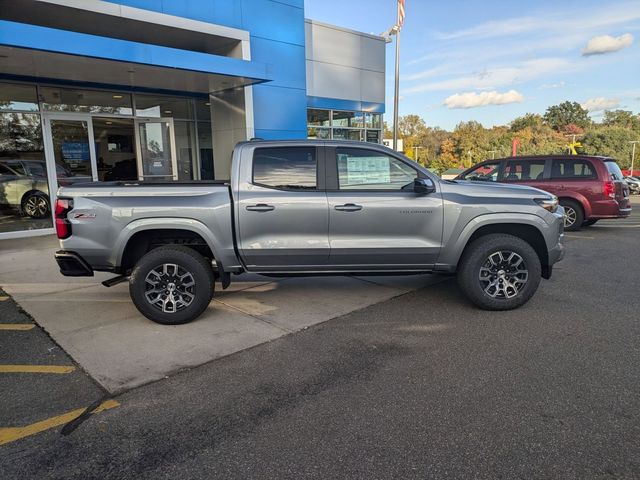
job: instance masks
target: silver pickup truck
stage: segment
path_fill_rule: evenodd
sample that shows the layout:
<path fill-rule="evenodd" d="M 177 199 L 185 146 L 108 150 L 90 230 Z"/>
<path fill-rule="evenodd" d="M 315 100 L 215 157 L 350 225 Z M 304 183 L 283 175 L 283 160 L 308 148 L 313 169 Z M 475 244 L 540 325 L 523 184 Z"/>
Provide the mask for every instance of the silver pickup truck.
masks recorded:
<path fill-rule="evenodd" d="M 457 274 L 460 288 L 473 303 L 486 310 L 515 309 L 529 300 L 537 289 L 541 278 L 550 278 L 553 265 L 563 257 L 563 211 L 554 195 L 529 187 L 442 180 L 397 152 L 375 144 L 338 141 L 251 141 L 238 144 L 233 152 L 230 181 L 178 183 L 113 182 L 78 184 L 60 189 L 55 209 L 56 227 L 62 250 L 54 254 L 63 275 L 92 276 L 95 271 L 113 272 L 119 276 L 102 283 L 108 285 L 129 279 L 131 298 L 140 312 L 151 320 L 165 324 L 187 323 L 200 315 L 211 301 L 216 280 L 226 289 L 233 275 L 247 272 L 283 276 L 329 274 L 366 274 L 379 275 L 425 273 Z"/>

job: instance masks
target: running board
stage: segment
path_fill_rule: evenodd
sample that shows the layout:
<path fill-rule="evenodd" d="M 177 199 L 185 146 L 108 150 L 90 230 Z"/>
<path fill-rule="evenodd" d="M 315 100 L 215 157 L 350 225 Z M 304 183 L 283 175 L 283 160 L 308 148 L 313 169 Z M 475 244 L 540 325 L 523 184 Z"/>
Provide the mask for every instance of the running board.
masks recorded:
<path fill-rule="evenodd" d="M 101 282 L 103 286 L 107 287 L 111 287 L 116 285 L 127 281 L 128 280 L 128 276 L 124 275 L 120 275 Z"/>

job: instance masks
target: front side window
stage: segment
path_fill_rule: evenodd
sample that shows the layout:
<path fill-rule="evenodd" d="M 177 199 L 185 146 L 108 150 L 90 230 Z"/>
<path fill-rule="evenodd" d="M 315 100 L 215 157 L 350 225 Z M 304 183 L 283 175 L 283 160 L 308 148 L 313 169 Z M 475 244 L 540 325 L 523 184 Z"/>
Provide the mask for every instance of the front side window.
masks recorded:
<path fill-rule="evenodd" d="M 529 161 L 521 160 L 512 160 L 507 162 L 503 174 L 502 179 L 506 181 L 529 181 L 542 180 L 544 176 L 545 162 L 544 160 Z"/>
<path fill-rule="evenodd" d="M 340 190 L 384 190 L 399 191 L 412 186 L 418 173 L 414 168 L 396 158 L 371 150 L 359 149 L 337 148 L 336 152 L 338 168 Z"/>
<path fill-rule="evenodd" d="M 591 162 L 584 160 L 562 159 L 558 159 L 552 161 L 551 179 L 583 179 L 598 178 Z"/>
<path fill-rule="evenodd" d="M 469 172 L 462 177 L 463 180 L 478 181 L 483 181 L 496 182 L 498 179 L 498 175 L 500 167 L 500 162 L 490 162 L 479 166 Z"/>
<path fill-rule="evenodd" d="M 301 190 L 313 190 L 317 188 L 317 168 L 315 147 L 288 147 L 286 148 L 259 148 L 254 151 L 253 164 L 253 183 L 270 188 Z"/>

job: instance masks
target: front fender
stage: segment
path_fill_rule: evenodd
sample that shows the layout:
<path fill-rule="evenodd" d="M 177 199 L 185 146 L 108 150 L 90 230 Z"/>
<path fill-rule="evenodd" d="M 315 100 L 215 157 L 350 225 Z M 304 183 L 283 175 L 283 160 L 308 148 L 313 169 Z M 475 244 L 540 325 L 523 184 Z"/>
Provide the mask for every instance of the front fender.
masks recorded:
<path fill-rule="evenodd" d="M 473 218 L 465 225 L 459 229 L 454 229 L 448 240 L 443 247 L 441 254 L 434 270 L 450 272 L 455 271 L 459 260 L 469 240 L 476 231 L 485 226 L 492 225 L 519 224 L 532 226 L 538 229 L 544 237 L 547 244 L 552 227 L 542 218 L 535 214 L 521 213 L 487 213 Z"/>
<path fill-rule="evenodd" d="M 131 237 L 137 233 L 144 231 L 163 229 L 186 230 L 199 234 L 205 241 L 211 250 L 215 258 L 219 259 L 220 244 L 212 231 L 200 221 L 186 218 L 161 217 L 159 218 L 152 218 L 135 220 L 126 225 L 119 234 L 115 243 L 116 247 L 113 252 L 113 256 L 110 260 L 113 265 L 120 266 L 125 249 Z"/>

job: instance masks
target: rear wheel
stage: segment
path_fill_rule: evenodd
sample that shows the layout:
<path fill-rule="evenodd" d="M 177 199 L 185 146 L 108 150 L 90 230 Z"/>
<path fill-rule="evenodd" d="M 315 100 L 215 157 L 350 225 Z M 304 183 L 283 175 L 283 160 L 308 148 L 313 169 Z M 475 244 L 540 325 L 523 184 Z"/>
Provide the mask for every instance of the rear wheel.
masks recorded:
<path fill-rule="evenodd" d="M 130 277 L 130 295 L 134 304 L 143 315 L 157 323 L 168 325 L 175 325 L 187 323 L 195 319 L 207 308 L 213 296 L 214 284 L 214 275 L 209 261 L 194 250 L 184 246 L 167 246 L 154 249 L 141 258 L 136 265 Z"/>
<path fill-rule="evenodd" d="M 50 214 L 50 205 L 48 196 L 42 192 L 38 191 L 27 193 L 24 197 L 21 204 L 22 210 L 26 215 L 34 219 L 40 219 L 48 217 Z"/>
<path fill-rule="evenodd" d="M 537 290 L 541 277 L 541 265 L 539 257 L 533 248 L 525 241 L 515 236 L 504 234 L 491 234 L 476 239 L 472 244 L 468 246 L 460 262 L 458 274 L 458 284 L 465 295 L 477 306 L 486 310 L 508 310 L 518 308 L 527 302 Z"/>
<path fill-rule="evenodd" d="M 566 231 L 577 231 L 581 229 L 584 219 L 584 214 L 581 206 L 576 201 L 567 199 L 561 199 L 560 204 L 564 207 L 565 211 L 564 226 Z"/>
<path fill-rule="evenodd" d="M 584 227 L 588 227 L 593 225 L 598 222 L 598 219 L 591 219 L 583 222 L 582 226 Z"/>

